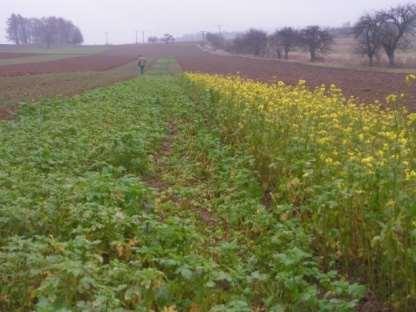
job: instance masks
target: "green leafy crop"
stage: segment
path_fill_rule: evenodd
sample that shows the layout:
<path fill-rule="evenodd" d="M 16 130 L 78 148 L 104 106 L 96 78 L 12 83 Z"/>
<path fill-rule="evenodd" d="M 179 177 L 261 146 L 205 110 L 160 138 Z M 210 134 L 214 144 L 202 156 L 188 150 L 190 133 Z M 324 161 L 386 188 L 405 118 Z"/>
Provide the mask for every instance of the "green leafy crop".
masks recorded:
<path fill-rule="evenodd" d="M 34 105 L 23 107 L 16 120 L 0 123 L 0 311 L 299 311 L 352 311 L 362 296 L 365 287 L 348 282 L 334 271 L 324 272 L 312 246 L 313 238 L 303 228 L 298 219 L 288 217 L 289 204 L 270 209 L 264 205 L 262 188 L 253 165 L 253 159 L 224 143 L 217 124 L 212 119 L 215 107 L 207 101 L 194 102 L 190 99 L 180 77 L 154 75 L 87 93 L 68 100 L 53 99 Z"/>

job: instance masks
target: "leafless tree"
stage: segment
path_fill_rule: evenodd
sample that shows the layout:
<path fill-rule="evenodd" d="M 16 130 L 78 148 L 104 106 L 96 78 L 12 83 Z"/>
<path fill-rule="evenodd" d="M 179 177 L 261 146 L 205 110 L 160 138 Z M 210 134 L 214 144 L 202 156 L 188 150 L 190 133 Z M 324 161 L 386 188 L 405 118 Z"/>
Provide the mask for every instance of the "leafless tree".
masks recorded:
<path fill-rule="evenodd" d="M 300 42 L 303 47 L 308 51 L 310 55 L 310 59 L 312 62 L 316 61 L 319 54 L 324 54 L 329 52 L 334 41 L 332 35 L 327 31 L 322 29 L 318 26 L 309 26 L 300 31 Z"/>
<path fill-rule="evenodd" d="M 151 43 L 157 43 L 159 40 L 160 39 L 155 36 L 152 36 L 148 38 L 148 42 Z"/>
<path fill-rule="evenodd" d="M 20 41 L 20 43 L 24 45 L 28 44 L 30 40 L 29 36 L 30 30 L 30 25 L 29 20 L 20 15 L 17 15 L 18 21 L 18 34 Z"/>
<path fill-rule="evenodd" d="M 12 42 L 13 42 L 17 45 L 20 45 L 19 26 L 19 16 L 13 13 L 8 19 L 7 22 L 7 39 Z"/>
<path fill-rule="evenodd" d="M 45 17 L 40 19 L 36 18 L 25 18 L 20 15 L 12 14 L 7 22 L 7 29 L 8 39 L 17 45 L 36 44 L 48 47 L 49 49 L 52 45 L 61 46 L 69 44 L 75 45 L 83 43 L 83 36 L 79 28 L 70 21 L 68 21 L 62 18 L 54 17 Z"/>
<path fill-rule="evenodd" d="M 382 35 L 381 44 L 389 60 L 389 66 L 395 66 L 395 55 L 398 48 L 406 48 L 409 43 L 408 38 L 416 33 L 416 4 L 408 4 L 406 5 L 401 5 L 386 11 L 381 11 L 376 14 L 381 24 L 381 31 Z"/>
<path fill-rule="evenodd" d="M 283 54 L 282 50 L 282 45 L 281 45 L 279 36 L 275 33 L 273 34 L 268 36 L 268 40 L 266 50 L 268 55 L 269 55 L 273 57 L 277 57 L 279 59 L 281 59 Z"/>
<path fill-rule="evenodd" d="M 205 35 L 205 39 L 215 48 L 219 49 L 223 49 L 225 46 L 225 39 L 223 35 L 218 33 L 208 33 Z"/>
<path fill-rule="evenodd" d="M 357 40 L 357 47 L 356 51 L 358 54 L 367 56 L 369 60 L 369 65 L 373 67 L 374 59 L 378 54 L 382 46 L 382 24 L 380 20 L 374 15 L 366 14 L 360 18 L 358 22 L 354 26 L 353 31 L 354 35 Z"/>
<path fill-rule="evenodd" d="M 68 40 L 70 44 L 74 45 L 78 45 L 83 43 L 84 42 L 84 38 L 82 33 L 80 29 L 78 27 L 74 26 L 74 27 L 71 31 L 70 35 L 69 40 Z"/>
<path fill-rule="evenodd" d="M 173 43 L 175 42 L 175 38 L 171 34 L 167 33 L 167 35 L 166 33 L 162 39 L 163 42 L 167 44 Z"/>
<path fill-rule="evenodd" d="M 289 52 L 293 50 L 299 43 L 299 32 L 294 29 L 294 28 L 290 27 L 286 27 L 282 29 L 277 31 L 274 35 L 282 48 L 284 53 L 284 58 L 287 59 L 289 58 Z"/>
<path fill-rule="evenodd" d="M 265 55 L 266 48 L 268 40 L 268 36 L 264 31 L 255 29 L 250 29 L 245 33 L 241 35 L 234 40 L 232 49 L 238 53 L 242 53 L 251 54 L 257 56 Z"/>
<path fill-rule="evenodd" d="M 45 44 L 48 49 L 52 46 L 53 43 L 56 42 L 58 30 L 57 25 L 57 18 L 55 17 L 48 17 L 46 18 L 42 18 L 42 26 L 41 31 L 42 39 L 41 41 Z"/>

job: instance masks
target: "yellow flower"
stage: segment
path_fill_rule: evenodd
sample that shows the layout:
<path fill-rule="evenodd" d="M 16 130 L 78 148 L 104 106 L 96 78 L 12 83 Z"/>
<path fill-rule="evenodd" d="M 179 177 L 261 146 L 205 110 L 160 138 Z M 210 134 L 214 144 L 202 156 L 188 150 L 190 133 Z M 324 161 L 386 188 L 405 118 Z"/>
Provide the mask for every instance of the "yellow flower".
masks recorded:
<path fill-rule="evenodd" d="M 416 80 L 416 75 L 414 74 L 410 74 L 406 76 L 406 82 L 409 86 L 413 84 Z"/>

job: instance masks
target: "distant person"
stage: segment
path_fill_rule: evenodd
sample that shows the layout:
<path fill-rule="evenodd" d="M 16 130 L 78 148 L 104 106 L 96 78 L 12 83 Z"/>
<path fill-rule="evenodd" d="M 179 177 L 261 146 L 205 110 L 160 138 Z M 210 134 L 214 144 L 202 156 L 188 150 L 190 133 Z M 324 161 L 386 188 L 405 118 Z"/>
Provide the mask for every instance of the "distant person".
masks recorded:
<path fill-rule="evenodd" d="M 144 73 L 145 67 L 147 62 L 146 58 L 142 55 L 139 55 L 138 60 L 138 66 L 140 74 L 143 75 Z"/>

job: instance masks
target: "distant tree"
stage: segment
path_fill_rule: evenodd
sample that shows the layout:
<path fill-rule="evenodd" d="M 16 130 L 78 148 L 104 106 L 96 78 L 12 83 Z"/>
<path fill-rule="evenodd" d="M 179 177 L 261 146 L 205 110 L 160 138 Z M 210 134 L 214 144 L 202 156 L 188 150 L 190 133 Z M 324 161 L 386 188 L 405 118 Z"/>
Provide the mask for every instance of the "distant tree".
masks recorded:
<path fill-rule="evenodd" d="M 277 32 L 273 34 L 268 36 L 267 47 L 266 46 L 267 54 L 273 57 L 278 57 L 276 58 L 281 59 L 283 54 L 282 49 L 283 51 L 282 46 Z"/>
<path fill-rule="evenodd" d="M 312 62 L 316 61 L 319 54 L 325 54 L 329 52 L 334 41 L 332 35 L 327 31 L 322 29 L 318 26 L 309 26 L 300 31 L 300 42 L 303 47 L 308 51 L 310 55 L 310 59 Z"/>
<path fill-rule="evenodd" d="M 354 25 L 353 30 L 354 35 L 357 41 L 357 47 L 356 51 L 358 54 L 367 56 L 369 60 L 369 65 L 373 66 L 374 62 L 374 58 L 378 55 L 379 50 L 381 49 L 382 43 L 382 24 L 380 20 L 375 16 L 367 14 L 360 18 L 358 22 Z"/>
<path fill-rule="evenodd" d="M 151 43 L 156 43 L 160 40 L 155 36 L 152 36 L 148 38 L 148 42 Z"/>
<path fill-rule="evenodd" d="M 275 34 L 276 38 L 277 37 L 281 47 L 282 47 L 284 54 L 284 58 L 287 59 L 289 58 L 289 52 L 293 50 L 299 43 L 299 32 L 294 29 L 291 27 L 286 27 L 277 31 Z"/>
<path fill-rule="evenodd" d="M 41 40 L 44 45 L 49 49 L 54 43 L 58 43 L 58 39 L 57 41 L 58 35 L 58 21 L 56 17 L 46 17 L 41 19 L 42 23 L 41 30 L 42 40 Z"/>
<path fill-rule="evenodd" d="M 416 4 L 408 4 L 406 5 L 401 5 L 386 11 L 380 11 L 377 13 L 377 17 L 381 24 L 381 44 L 389 60 L 389 66 L 395 66 L 395 55 L 398 48 L 406 48 L 409 44 L 408 38 L 416 33 Z"/>
<path fill-rule="evenodd" d="M 81 44 L 83 41 L 83 37 L 80 29 L 71 22 L 62 18 L 54 17 L 45 17 L 40 19 L 36 18 L 26 18 L 20 15 L 12 14 L 7 21 L 7 36 L 8 40 L 13 42 L 18 45 L 37 44 L 45 46 L 49 48 L 53 45 L 60 46 L 71 44 Z"/>
<path fill-rule="evenodd" d="M 22 45 L 24 45 L 28 44 L 30 40 L 29 36 L 30 30 L 30 25 L 29 20 L 20 15 L 17 15 L 18 27 L 18 34 L 19 40 Z"/>
<path fill-rule="evenodd" d="M 251 29 L 238 37 L 234 40 L 233 48 L 234 52 L 251 54 L 257 56 L 264 55 L 267 46 L 268 38 L 267 34 L 263 31 L 255 29 Z"/>
<path fill-rule="evenodd" d="M 74 26 L 74 27 L 71 32 L 69 43 L 73 45 L 79 45 L 83 43 L 84 42 L 84 38 L 81 31 L 78 27 Z"/>
<path fill-rule="evenodd" d="M 219 49 L 223 49 L 225 46 L 225 39 L 223 35 L 221 34 L 212 33 L 208 33 L 205 35 L 205 39 L 215 48 Z"/>
<path fill-rule="evenodd" d="M 20 45 L 19 26 L 19 19 L 18 15 L 14 14 L 13 14 L 8 18 L 7 23 L 7 31 L 6 29 L 7 35 L 7 39 L 12 42 L 13 42 L 17 45 Z"/>
<path fill-rule="evenodd" d="M 163 42 L 167 44 L 173 43 L 175 42 L 175 38 L 171 34 L 167 33 L 167 35 L 166 33 L 162 39 Z"/>
<path fill-rule="evenodd" d="M 32 44 L 39 45 L 43 45 L 42 37 L 43 37 L 42 33 L 43 29 L 43 24 L 41 20 L 37 18 L 31 18 L 27 20 L 30 26 L 29 29 L 29 33 L 30 43 Z"/>

